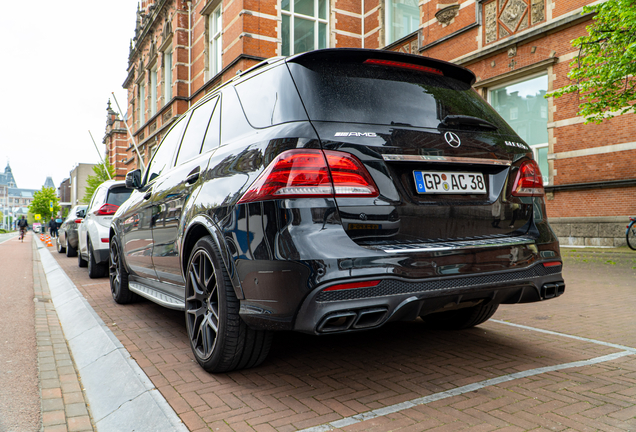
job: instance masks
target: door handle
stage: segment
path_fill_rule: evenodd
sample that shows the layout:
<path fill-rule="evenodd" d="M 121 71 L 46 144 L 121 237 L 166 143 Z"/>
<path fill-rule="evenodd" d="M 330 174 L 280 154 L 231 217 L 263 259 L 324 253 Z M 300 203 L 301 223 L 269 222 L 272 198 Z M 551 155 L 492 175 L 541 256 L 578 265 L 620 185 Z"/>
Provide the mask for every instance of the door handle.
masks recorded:
<path fill-rule="evenodd" d="M 198 172 L 197 172 L 190 174 L 186 179 L 186 183 L 191 185 L 192 184 L 196 182 L 199 178 L 200 177 L 200 173 Z"/>
<path fill-rule="evenodd" d="M 144 196 L 144 200 L 147 200 L 151 198 L 152 194 L 152 190 L 150 190 L 146 192 Z"/>

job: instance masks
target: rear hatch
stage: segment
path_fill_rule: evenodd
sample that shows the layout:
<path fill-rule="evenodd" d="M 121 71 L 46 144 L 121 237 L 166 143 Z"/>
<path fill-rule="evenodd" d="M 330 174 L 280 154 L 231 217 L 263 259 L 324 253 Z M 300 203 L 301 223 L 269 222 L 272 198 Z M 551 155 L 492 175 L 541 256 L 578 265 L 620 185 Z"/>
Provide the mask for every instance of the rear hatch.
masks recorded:
<path fill-rule="evenodd" d="M 359 158 L 376 182 L 380 196 L 373 198 L 336 197 L 344 228 L 351 238 L 360 243 L 418 243 L 500 238 L 523 235 L 529 230 L 532 216 L 532 198 L 511 196 L 511 191 L 520 162 L 533 156 L 528 147 L 509 126 L 471 87 L 474 79 L 472 72 L 448 63 L 422 57 L 366 50 L 322 50 L 289 58 L 288 65 L 310 119 L 318 134 L 324 149 L 345 151 Z"/>

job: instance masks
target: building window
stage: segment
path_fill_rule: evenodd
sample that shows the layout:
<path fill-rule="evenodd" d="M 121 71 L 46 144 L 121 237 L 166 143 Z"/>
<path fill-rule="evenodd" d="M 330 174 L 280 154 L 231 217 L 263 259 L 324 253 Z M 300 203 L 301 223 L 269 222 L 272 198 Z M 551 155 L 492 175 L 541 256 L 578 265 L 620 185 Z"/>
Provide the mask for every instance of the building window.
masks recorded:
<path fill-rule="evenodd" d="M 493 107 L 510 125 L 525 142 L 530 146 L 539 165 L 543 178 L 544 184 L 549 184 L 549 170 L 547 157 L 548 151 L 548 137 L 547 122 L 548 102 L 545 97 L 548 87 L 548 75 L 542 75 L 494 88 L 489 90 L 489 102 Z"/>
<path fill-rule="evenodd" d="M 488 44 L 524 30 L 532 26 L 545 21 L 545 0 L 494 0 L 483 5 L 484 27 L 484 42 Z"/>
<path fill-rule="evenodd" d="M 164 87 L 164 104 L 169 103 L 172 98 L 172 50 L 164 52 L 163 59 L 163 65 Z"/>
<path fill-rule="evenodd" d="M 139 84 L 139 127 L 143 126 L 145 122 L 145 86 L 143 82 Z"/>
<path fill-rule="evenodd" d="M 150 70 L 150 118 L 156 113 L 157 109 L 157 77 L 158 73 L 156 67 Z"/>
<path fill-rule="evenodd" d="M 208 17 L 209 31 L 209 78 L 212 78 L 220 72 L 222 68 L 222 6 L 220 3 Z"/>
<path fill-rule="evenodd" d="M 418 0 L 386 0 L 386 44 L 388 45 L 414 32 L 419 28 L 420 18 Z"/>
<path fill-rule="evenodd" d="M 282 47 L 281 54 L 287 56 L 317 49 L 327 48 L 328 23 L 327 18 L 327 0 L 282 0 L 281 6 L 282 12 Z"/>

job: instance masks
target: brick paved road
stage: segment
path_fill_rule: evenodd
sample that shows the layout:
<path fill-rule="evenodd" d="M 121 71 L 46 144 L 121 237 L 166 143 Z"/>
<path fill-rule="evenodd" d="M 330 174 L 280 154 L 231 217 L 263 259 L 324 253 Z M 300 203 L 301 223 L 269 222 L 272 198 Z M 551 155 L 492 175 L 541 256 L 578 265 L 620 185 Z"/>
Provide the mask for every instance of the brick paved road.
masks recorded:
<path fill-rule="evenodd" d="M 183 314 L 144 301 L 126 306 L 115 305 L 110 295 L 107 279 L 89 280 L 86 270 L 78 268 L 76 260 L 54 253 L 59 263 L 158 388 L 191 431 L 291 431 L 339 422 L 311 430 L 369 430 L 373 431 L 472 430 L 579 430 L 636 431 L 636 306 L 636 254 L 595 256 L 575 250 L 566 257 L 566 294 L 561 298 L 536 304 L 501 307 L 491 322 L 463 332 L 437 332 L 424 329 L 423 322 L 395 323 L 375 331 L 349 335 L 318 337 L 292 333 L 278 333 L 267 361 L 258 368 L 214 376 L 203 371 L 194 361 L 187 342 Z M 428 396 L 439 400 L 416 405 L 400 404 Z M 588 338 L 574 339 L 557 334 L 541 333 L 535 328 Z M 530 328 L 514 327 L 507 323 L 522 324 Z M 366 412 L 366 417 L 351 417 Z M 497 381 L 483 381 L 503 377 Z M 443 393 L 455 389 L 457 393 Z"/>

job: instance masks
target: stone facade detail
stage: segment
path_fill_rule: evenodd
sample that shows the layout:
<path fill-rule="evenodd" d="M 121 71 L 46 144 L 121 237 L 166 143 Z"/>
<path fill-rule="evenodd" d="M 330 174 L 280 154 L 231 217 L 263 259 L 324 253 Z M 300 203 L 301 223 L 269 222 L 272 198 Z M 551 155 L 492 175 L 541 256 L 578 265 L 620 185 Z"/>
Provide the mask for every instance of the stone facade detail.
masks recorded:
<path fill-rule="evenodd" d="M 497 40 L 497 2 L 496 0 L 485 5 L 484 10 L 485 8 L 484 16 L 485 14 L 485 37 L 486 43 L 490 43 Z"/>
<path fill-rule="evenodd" d="M 486 45 L 500 39 L 505 38 L 536 24 L 545 21 L 545 0 L 495 0 L 483 6 L 484 22 L 484 38 Z"/>
<path fill-rule="evenodd" d="M 545 19 L 545 0 L 532 0 L 531 15 L 531 24 L 533 25 L 539 23 Z"/>
<path fill-rule="evenodd" d="M 439 23 L 443 26 L 448 26 L 459 13 L 459 4 L 454 4 L 445 7 L 437 12 L 435 16 Z"/>
<path fill-rule="evenodd" d="M 514 32 L 517 28 L 522 19 L 525 15 L 528 6 L 525 1 L 521 0 L 508 0 L 500 16 L 500 21 L 509 29 Z"/>

